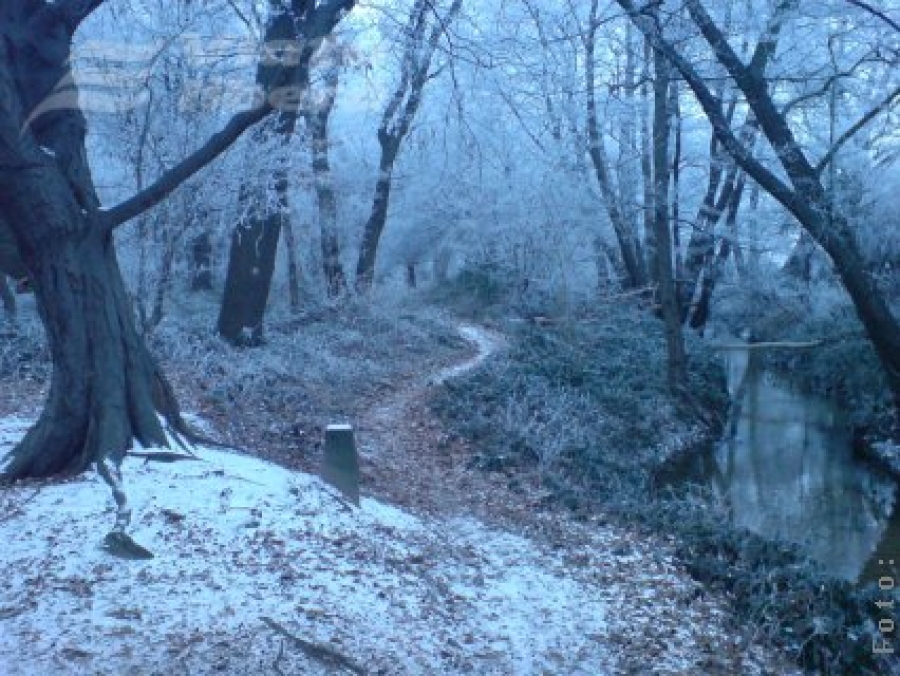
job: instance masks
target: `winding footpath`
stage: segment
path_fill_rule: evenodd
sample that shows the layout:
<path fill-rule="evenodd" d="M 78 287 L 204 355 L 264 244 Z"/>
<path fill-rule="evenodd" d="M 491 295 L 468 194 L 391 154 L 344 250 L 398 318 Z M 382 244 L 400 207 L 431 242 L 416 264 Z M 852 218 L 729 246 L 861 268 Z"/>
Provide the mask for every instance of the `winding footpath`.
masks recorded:
<path fill-rule="evenodd" d="M 473 547 L 502 557 L 501 568 L 534 558 L 551 577 L 565 582 L 578 598 L 559 600 L 563 626 L 553 626 L 550 620 L 527 626 L 514 620 L 530 668 L 497 672 L 523 674 L 661 675 L 798 673 L 783 660 L 751 644 L 730 625 L 724 602 L 709 595 L 674 562 L 672 542 L 653 541 L 598 518 L 578 521 L 564 510 L 547 507 L 538 474 L 510 476 L 473 469 L 471 460 L 474 450 L 447 434 L 428 408 L 427 397 L 433 388 L 477 368 L 503 348 L 505 338 L 490 329 L 466 324 L 458 326 L 459 333 L 472 347 L 472 356 L 403 388 L 370 410 L 361 422 L 360 432 L 364 486 L 377 498 L 438 522 L 443 544 L 436 556 L 441 570 L 465 571 L 471 564 L 461 553 Z M 526 595 L 541 592 L 508 580 L 496 583 L 492 593 L 522 595 L 520 603 L 540 603 Z M 563 651 L 544 644 L 548 633 L 567 644 Z M 509 624 L 499 628 L 501 637 L 514 631 Z M 574 609 L 592 608 L 592 618 Z M 498 632 L 498 626 L 485 626 L 482 631 Z"/>

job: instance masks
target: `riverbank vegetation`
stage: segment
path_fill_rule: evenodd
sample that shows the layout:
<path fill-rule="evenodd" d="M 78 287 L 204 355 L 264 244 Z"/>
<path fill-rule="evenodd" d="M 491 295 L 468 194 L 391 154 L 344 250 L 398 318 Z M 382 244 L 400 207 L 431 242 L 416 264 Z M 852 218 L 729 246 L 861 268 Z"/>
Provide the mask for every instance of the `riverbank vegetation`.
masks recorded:
<path fill-rule="evenodd" d="M 671 540 L 682 563 L 697 580 L 729 598 L 738 621 L 755 639 L 779 646 L 801 666 L 813 673 L 852 675 L 897 673 L 888 657 L 871 651 L 881 613 L 875 604 L 880 593 L 875 584 L 856 586 L 830 576 L 792 544 L 771 541 L 729 525 L 727 507 L 698 486 L 670 484 L 665 479 L 667 466 L 682 453 L 697 453 L 720 434 L 728 402 L 720 363 L 701 341 L 689 341 L 692 403 L 679 402 L 666 388 L 665 365 L 666 353 L 662 322 L 633 303 L 614 299 L 591 306 L 591 315 L 502 324 L 510 346 L 479 370 L 445 385 L 431 402 L 434 412 L 473 448 L 472 464 L 484 471 L 499 473 L 515 486 L 541 485 L 540 499 L 564 505 L 576 513 L 615 519 L 650 535 Z M 540 481 L 522 479 L 537 474 Z M 469 285 L 474 275 L 462 278 Z"/>

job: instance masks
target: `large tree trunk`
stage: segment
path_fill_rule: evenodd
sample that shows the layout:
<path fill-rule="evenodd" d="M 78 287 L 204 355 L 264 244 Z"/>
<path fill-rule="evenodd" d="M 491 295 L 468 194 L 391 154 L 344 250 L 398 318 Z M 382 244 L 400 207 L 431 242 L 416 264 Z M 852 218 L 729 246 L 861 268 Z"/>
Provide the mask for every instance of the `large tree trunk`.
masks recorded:
<path fill-rule="evenodd" d="M 54 111 L 41 117 L 23 132 L 24 115 L 46 97 L 47 89 L 70 74 L 67 59 L 71 35 L 48 17 L 49 24 L 17 26 L 39 31 L 29 36 L 32 49 L 10 53 L 10 41 L 0 39 L 0 197 L 2 217 L 13 232 L 18 251 L 33 288 L 54 363 L 47 402 L 38 421 L 4 461 L 2 476 L 12 479 L 78 472 L 95 462 L 120 459 L 135 438 L 147 445 L 166 444 L 162 415 L 175 430 L 185 431 L 173 393 L 139 336 L 116 259 L 113 238 L 100 221 L 102 217 L 85 157 L 85 120 L 77 108 Z M 0 27 L 15 31 L 17 18 L 13 12 Z"/>
<path fill-rule="evenodd" d="M 266 209 L 264 197 L 246 198 L 257 202 L 245 222 L 238 224 L 232 234 L 224 292 L 217 325 L 219 333 L 233 345 L 246 347 L 262 345 L 263 341 L 263 321 L 275 265 L 278 242 L 280 238 L 283 214 L 280 209 Z M 277 190 L 281 200 L 286 189 Z"/>
<path fill-rule="evenodd" d="M 103 459 L 119 460 L 135 439 L 148 446 L 167 444 L 162 418 L 177 432 L 186 432 L 173 393 L 139 336 L 116 259 L 113 241 L 78 204 L 67 180 L 48 157 L 39 167 L 18 173 L 0 172 L 0 193 L 7 217 L 31 225 L 18 231 L 20 249 L 30 277 L 54 363 L 48 399 L 37 423 L 12 451 L 2 472 L 9 479 L 78 472 Z M 87 194 L 91 184 L 81 185 Z"/>
<path fill-rule="evenodd" d="M 233 230 L 223 298 L 217 324 L 220 335 L 233 345 L 246 347 L 262 345 L 263 341 L 263 322 L 274 270 L 282 223 L 290 217 L 289 200 L 289 160 L 283 156 L 273 173 L 274 203 L 269 199 L 267 186 L 244 184 L 239 198 L 246 207 L 246 214 Z M 273 16 L 268 23 L 265 38 L 265 44 L 295 42 L 300 38 L 297 20 L 289 6 L 270 0 Z M 257 140 L 263 144 L 275 137 L 286 147 L 294 133 L 298 115 L 299 102 L 294 98 L 295 103 L 280 110 L 272 130 L 259 130 Z M 270 64 L 266 59 L 261 59 L 256 75 L 256 84 L 264 91 L 270 91 L 274 83 L 284 77 L 284 69 Z M 304 92 L 308 91 L 309 71 L 307 62 L 293 67 L 291 82 Z"/>

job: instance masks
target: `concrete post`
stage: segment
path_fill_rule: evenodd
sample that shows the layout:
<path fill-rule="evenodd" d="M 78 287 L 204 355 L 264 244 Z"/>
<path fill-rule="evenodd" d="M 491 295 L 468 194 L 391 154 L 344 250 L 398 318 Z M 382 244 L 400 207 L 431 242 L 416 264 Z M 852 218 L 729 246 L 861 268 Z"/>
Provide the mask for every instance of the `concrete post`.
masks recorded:
<path fill-rule="evenodd" d="M 324 455 L 320 476 L 327 483 L 338 489 L 347 500 L 359 507 L 359 463 L 352 425 L 346 424 L 333 424 L 326 427 Z"/>

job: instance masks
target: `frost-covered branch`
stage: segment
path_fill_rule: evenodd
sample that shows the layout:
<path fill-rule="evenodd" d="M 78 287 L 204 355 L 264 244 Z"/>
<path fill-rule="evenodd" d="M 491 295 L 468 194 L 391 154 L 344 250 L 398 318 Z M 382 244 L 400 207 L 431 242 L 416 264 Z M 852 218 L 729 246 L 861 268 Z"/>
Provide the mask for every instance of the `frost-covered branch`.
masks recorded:
<path fill-rule="evenodd" d="M 820 174 L 834 158 L 840 148 L 875 118 L 887 109 L 900 95 L 900 87 L 897 87 L 884 97 L 881 102 L 866 113 L 855 123 L 848 128 L 834 143 L 823 158 L 819 162 L 815 168 L 816 173 Z"/>

